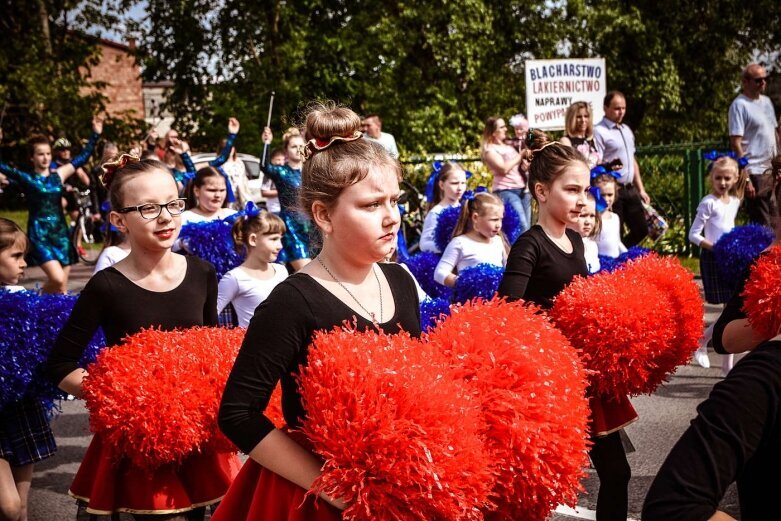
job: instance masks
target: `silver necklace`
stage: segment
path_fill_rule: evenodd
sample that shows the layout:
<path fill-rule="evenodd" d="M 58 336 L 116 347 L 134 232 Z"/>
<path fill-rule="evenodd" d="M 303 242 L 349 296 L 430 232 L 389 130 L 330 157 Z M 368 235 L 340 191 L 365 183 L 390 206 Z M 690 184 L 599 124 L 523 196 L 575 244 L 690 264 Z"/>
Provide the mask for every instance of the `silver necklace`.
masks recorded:
<path fill-rule="evenodd" d="M 378 286 L 380 306 L 379 321 L 377 319 L 374 312 L 370 311 L 365 307 L 361 303 L 349 289 L 340 281 L 334 275 L 323 262 L 319 256 L 316 258 L 319 263 L 330 276 L 358 305 L 362 310 L 370 316 L 373 323 L 377 324 L 382 321 L 383 312 L 382 289 L 379 278 L 374 268 L 372 264 L 372 273 L 373 273 Z"/>

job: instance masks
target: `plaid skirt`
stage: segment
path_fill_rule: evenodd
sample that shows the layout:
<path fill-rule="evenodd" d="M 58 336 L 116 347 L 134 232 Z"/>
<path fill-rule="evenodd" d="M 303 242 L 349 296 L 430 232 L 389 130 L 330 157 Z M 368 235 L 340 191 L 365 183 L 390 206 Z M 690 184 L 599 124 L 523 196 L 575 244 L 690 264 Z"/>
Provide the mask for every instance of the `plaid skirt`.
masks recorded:
<path fill-rule="evenodd" d="M 722 304 L 728 302 L 732 295 L 734 288 L 719 275 L 718 268 L 713 254 L 710 250 L 704 249 L 700 249 L 700 269 L 705 296 L 705 300 L 711 304 Z"/>
<path fill-rule="evenodd" d="M 0 412 L 0 458 L 7 460 L 11 466 L 21 466 L 37 462 L 52 456 L 57 450 L 55 440 L 49 425 L 49 421 L 45 411 L 40 402 L 34 399 L 27 398 L 8 404 Z"/>

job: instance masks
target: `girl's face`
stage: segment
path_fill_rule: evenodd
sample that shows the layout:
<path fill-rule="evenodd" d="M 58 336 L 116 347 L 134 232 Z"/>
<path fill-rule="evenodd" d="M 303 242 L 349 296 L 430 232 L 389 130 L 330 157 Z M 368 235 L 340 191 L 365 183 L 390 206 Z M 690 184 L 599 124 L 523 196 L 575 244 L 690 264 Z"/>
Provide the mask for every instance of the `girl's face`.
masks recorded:
<path fill-rule="evenodd" d="M 132 252 L 157 251 L 170 250 L 179 232 L 181 225 L 181 218 L 179 214 L 173 216 L 164 206 L 157 217 L 153 219 L 144 219 L 139 211 L 133 211 L 121 214 L 112 210 L 110 216 L 111 222 L 123 233 L 127 236 L 130 242 Z M 161 170 L 152 170 L 136 176 L 126 181 L 122 187 L 122 203 L 127 207 L 151 204 L 165 205 L 178 200 L 178 191 L 176 183 L 170 172 Z"/>
<path fill-rule="evenodd" d="M 497 235 L 501 232 L 504 213 L 504 209 L 503 205 L 488 204 L 483 206 L 482 216 L 477 212 L 472 213 L 472 228 L 485 238 L 490 239 Z"/>
<path fill-rule="evenodd" d="M 583 107 L 578 110 L 575 119 L 575 127 L 576 131 L 580 133 L 585 133 L 588 126 L 589 118 L 588 108 Z"/>
<path fill-rule="evenodd" d="M 495 123 L 496 127 L 492 135 L 495 142 L 500 143 L 504 142 L 506 138 L 507 132 L 507 127 L 505 122 L 502 118 L 498 118 Z"/>
<path fill-rule="evenodd" d="M 588 197 L 585 205 L 582 210 L 578 223 L 577 231 L 580 233 L 581 237 L 590 237 L 593 233 L 596 222 L 596 204 L 594 198 Z"/>
<path fill-rule="evenodd" d="M 460 169 L 455 169 L 449 173 L 446 179 L 439 181 L 439 187 L 442 192 L 442 197 L 443 201 L 449 204 L 454 204 L 458 202 L 466 189 L 466 175 L 464 171 Z"/>
<path fill-rule="evenodd" d="M 0 285 L 16 285 L 22 277 L 24 270 L 27 266 L 24 257 L 27 244 L 26 238 L 19 232 L 13 244 L 0 252 Z"/>
<path fill-rule="evenodd" d="M 322 226 L 327 242 L 339 251 L 339 255 L 357 264 L 369 264 L 384 260 L 396 245 L 396 237 L 400 222 L 398 202 L 401 193 L 396 171 L 388 166 L 372 166 L 364 179 L 344 189 L 333 207 L 328 210 L 328 220 Z"/>
<path fill-rule="evenodd" d="M 303 160 L 303 156 L 305 147 L 305 143 L 302 137 L 296 136 L 291 138 L 287 145 L 286 150 L 287 156 L 290 163 L 298 164 Z"/>
<path fill-rule="evenodd" d="M 722 196 L 730 191 L 737 181 L 737 178 L 732 170 L 724 169 L 718 169 L 714 168 L 711 172 L 711 182 L 714 195 Z"/>
<path fill-rule="evenodd" d="M 39 172 L 41 171 L 48 170 L 52 160 L 52 155 L 50 145 L 46 144 L 39 144 L 34 146 L 33 154 L 31 160 L 33 164 L 34 170 Z"/>
<path fill-rule="evenodd" d="M 547 186 L 542 183 L 537 183 L 535 189 L 540 208 L 545 210 L 551 217 L 565 225 L 577 225 L 584 206 L 586 202 L 586 196 L 590 183 L 590 171 L 586 165 L 578 161 L 570 164 Z"/>
<path fill-rule="evenodd" d="M 214 175 L 205 178 L 202 186 L 198 187 L 194 186 L 194 194 L 196 198 L 198 207 L 202 211 L 210 214 L 217 213 L 222 207 L 225 200 L 227 191 L 225 179 L 220 175 Z"/>
<path fill-rule="evenodd" d="M 616 193 L 617 187 L 615 182 L 611 181 L 603 181 L 598 184 L 601 194 L 605 201 L 607 205 L 607 209 L 612 211 L 612 207 L 614 202 L 616 198 Z"/>
<path fill-rule="evenodd" d="M 250 234 L 249 243 L 251 247 L 248 252 L 248 256 L 263 262 L 270 263 L 275 262 L 282 248 L 281 234 L 277 233 L 266 233 L 262 234 Z"/>

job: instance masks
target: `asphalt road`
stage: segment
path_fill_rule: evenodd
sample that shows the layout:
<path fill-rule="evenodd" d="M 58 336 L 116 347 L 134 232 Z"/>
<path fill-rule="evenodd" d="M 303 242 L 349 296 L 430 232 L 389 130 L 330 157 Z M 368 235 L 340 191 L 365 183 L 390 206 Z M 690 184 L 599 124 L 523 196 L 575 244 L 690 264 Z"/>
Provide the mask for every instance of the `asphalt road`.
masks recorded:
<path fill-rule="evenodd" d="M 696 405 L 706 398 L 712 386 L 721 379 L 720 355 L 710 353 L 712 369 L 705 369 L 693 364 L 681 367 L 666 385 L 660 387 L 654 395 L 636 398 L 632 401 L 640 415 L 640 420 L 629 426 L 627 432 L 636 450 L 628 456 L 633 475 L 629 485 L 630 518 L 639 519 L 643 501 L 654 476 L 671 448 L 696 414 Z M 29 521 L 54 521 L 75 519 L 76 504 L 67 494 L 67 490 L 88 445 L 90 438 L 88 415 L 80 401 L 62 403 L 62 413 L 53 420 L 52 425 L 59 449 L 55 456 L 37 465 L 35 469 L 30 500 Z M 598 481 L 593 470 L 588 470 L 588 476 L 584 481 L 585 493 L 579 497 L 577 513 L 555 513 L 552 518 L 558 521 L 581 519 L 593 519 Z M 738 518 L 737 496 L 733 485 L 723 500 L 722 509 Z M 73 291 L 80 290 L 89 274 L 88 269 L 77 265 L 71 285 Z M 31 268 L 24 285 L 33 286 L 41 280 L 42 275 Z M 709 323 L 716 317 L 716 310 L 708 306 L 705 317 Z M 123 520 L 131 518 L 123 516 Z"/>

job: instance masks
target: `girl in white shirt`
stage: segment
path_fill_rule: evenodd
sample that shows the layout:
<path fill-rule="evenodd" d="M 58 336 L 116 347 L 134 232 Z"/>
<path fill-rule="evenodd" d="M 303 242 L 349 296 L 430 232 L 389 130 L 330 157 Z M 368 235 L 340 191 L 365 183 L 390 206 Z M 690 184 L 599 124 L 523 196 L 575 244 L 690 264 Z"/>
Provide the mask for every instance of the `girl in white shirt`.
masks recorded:
<path fill-rule="evenodd" d="M 487 192 L 480 192 L 475 194 L 466 194 L 459 219 L 453 234 L 453 238 L 445 250 L 435 270 L 434 279 L 439 283 L 449 287 L 454 287 L 458 278 L 457 272 L 484 262 L 504 267 L 507 259 L 508 247 L 501 232 L 502 221 L 504 214 L 504 205 L 499 197 Z"/>
<path fill-rule="evenodd" d="M 714 245 L 722 235 L 732 230 L 735 226 L 735 219 L 740 205 L 745 179 L 741 180 L 738 164 L 734 159 L 728 156 L 721 156 L 709 165 L 709 176 L 712 187 L 712 193 L 705 196 L 698 205 L 696 216 L 689 231 L 688 237 L 691 243 L 700 247 L 700 267 L 706 302 L 711 304 L 722 305 L 729 300 L 734 289 L 720 277 L 712 251 Z M 705 331 L 700 347 L 695 353 L 695 360 L 703 367 L 710 367 L 707 352 L 707 343 L 712 336 L 713 324 Z M 733 362 L 733 354 L 722 356 L 722 368 L 725 376 L 731 370 Z"/>
<path fill-rule="evenodd" d="M 126 257 L 130 252 L 130 243 L 128 238 L 111 224 L 109 223 L 103 250 L 101 252 L 97 260 L 93 274 L 115 264 Z"/>
<path fill-rule="evenodd" d="M 627 249 L 621 240 L 621 224 L 619 216 L 612 211 L 612 206 L 616 198 L 618 188 L 616 179 L 610 174 L 601 174 L 594 179 L 592 184 L 599 188 L 601 195 L 607 206 L 601 214 L 601 229 L 596 237 L 596 241 L 599 255 L 616 258 L 622 253 L 626 252 Z"/>
<path fill-rule="evenodd" d="M 604 210 L 606 203 L 602 197 L 599 187 L 591 186 L 587 195 L 586 203 L 580 215 L 577 225 L 568 225 L 566 226 L 578 232 L 582 237 L 584 246 L 584 253 L 589 273 L 592 274 L 597 272 L 601 269 L 599 258 L 598 246 L 594 238 L 601 232 L 601 220 L 599 210 Z"/>
<path fill-rule="evenodd" d="M 281 238 L 286 228 L 281 218 L 267 211 L 260 210 L 251 202 L 247 204 L 246 216 L 237 219 L 233 226 L 232 233 L 237 251 L 246 251 L 246 260 L 238 267 L 226 273 L 219 282 L 217 306 L 219 314 L 230 303 L 235 309 L 239 326 L 246 328 L 259 304 L 266 299 L 273 289 L 288 276 L 285 266 L 274 262 L 282 248 Z"/>
<path fill-rule="evenodd" d="M 433 194 L 431 194 L 430 208 L 424 222 L 419 244 L 420 250 L 426 252 L 441 253 L 435 242 L 435 233 L 438 217 L 445 208 L 460 205 L 460 199 L 466 190 L 466 173 L 462 167 L 455 163 L 445 163 L 437 173 L 435 163 Z"/>

